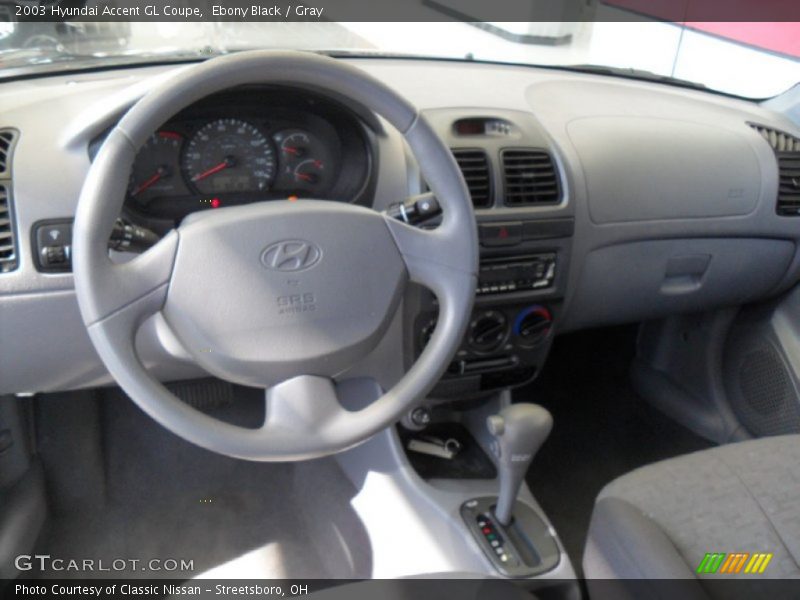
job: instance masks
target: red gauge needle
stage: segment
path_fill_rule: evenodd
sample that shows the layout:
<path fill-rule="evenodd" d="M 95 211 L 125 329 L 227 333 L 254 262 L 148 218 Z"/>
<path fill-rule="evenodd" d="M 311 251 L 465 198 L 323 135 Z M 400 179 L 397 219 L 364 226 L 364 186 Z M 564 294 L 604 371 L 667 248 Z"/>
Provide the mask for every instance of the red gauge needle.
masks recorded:
<path fill-rule="evenodd" d="M 163 167 L 160 167 L 155 174 L 140 184 L 133 190 L 132 195 L 135 196 L 153 185 L 161 179 L 167 173 L 167 169 Z"/>
<path fill-rule="evenodd" d="M 210 168 L 205 171 L 194 176 L 191 180 L 194 182 L 199 181 L 206 178 L 227 168 L 234 166 L 234 162 L 232 158 L 228 157 L 218 164 Z"/>
<path fill-rule="evenodd" d="M 296 173 L 296 177 L 303 180 L 307 181 L 311 181 L 313 180 L 313 176 L 307 174 L 301 173 Z"/>
<path fill-rule="evenodd" d="M 283 150 L 287 153 L 296 155 L 299 154 L 299 150 L 297 148 L 291 147 L 284 147 Z"/>

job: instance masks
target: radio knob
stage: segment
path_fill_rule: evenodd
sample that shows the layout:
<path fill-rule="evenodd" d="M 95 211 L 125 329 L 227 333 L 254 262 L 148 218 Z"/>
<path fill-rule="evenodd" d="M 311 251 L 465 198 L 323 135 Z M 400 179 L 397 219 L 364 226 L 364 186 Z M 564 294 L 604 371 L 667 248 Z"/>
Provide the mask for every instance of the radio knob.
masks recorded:
<path fill-rule="evenodd" d="M 486 311 L 475 318 L 470 325 L 468 341 L 471 348 L 478 352 L 489 352 L 501 346 L 508 334 L 508 325 L 505 317 L 501 312 L 495 311 Z"/>
<path fill-rule="evenodd" d="M 539 305 L 535 305 L 524 310 L 515 318 L 514 331 L 515 335 L 518 336 L 520 344 L 526 346 L 533 346 L 543 341 L 548 335 L 552 326 L 552 317 L 549 311 L 546 307 Z"/>

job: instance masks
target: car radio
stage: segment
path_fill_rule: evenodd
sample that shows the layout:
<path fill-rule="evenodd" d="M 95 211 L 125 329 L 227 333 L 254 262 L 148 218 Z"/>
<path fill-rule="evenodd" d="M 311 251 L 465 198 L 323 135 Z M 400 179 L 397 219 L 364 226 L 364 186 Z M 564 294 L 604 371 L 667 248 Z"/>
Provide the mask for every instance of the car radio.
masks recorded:
<path fill-rule="evenodd" d="M 506 293 L 530 290 L 546 289 L 552 286 L 555 278 L 556 260 L 556 253 L 544 253 L 533 255 L 482 259 L 480 264 L 479 277 L 477 288 L 478 295 Z"/>

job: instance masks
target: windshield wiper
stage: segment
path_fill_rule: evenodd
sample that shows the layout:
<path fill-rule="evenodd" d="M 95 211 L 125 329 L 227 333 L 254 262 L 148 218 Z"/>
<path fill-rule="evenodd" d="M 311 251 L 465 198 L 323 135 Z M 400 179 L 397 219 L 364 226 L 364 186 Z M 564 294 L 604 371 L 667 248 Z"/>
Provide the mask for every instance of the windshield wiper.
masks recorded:
<path fill-rule="evenodd" d="M 702 90 L 708 90 L 707 86 L 696 82 L 659 74 L 643 69 L 615 67 L 609 66 L 590 64 L 580 64 L 558 67 L 568 70 L 585 73 L 614 76 L 643 81 L 661 83 Z"/>

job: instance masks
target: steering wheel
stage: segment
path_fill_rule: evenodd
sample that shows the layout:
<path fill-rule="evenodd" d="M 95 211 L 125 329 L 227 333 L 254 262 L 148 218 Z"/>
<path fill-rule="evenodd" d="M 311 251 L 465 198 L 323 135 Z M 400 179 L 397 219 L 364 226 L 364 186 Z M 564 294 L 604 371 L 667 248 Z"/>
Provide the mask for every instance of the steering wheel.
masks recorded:
<path fill-rule="evenodd" d="M 146 413 L 170 431 L 199 446 L 228 456 L 261 461 L 301 460 L 335 453 L 360 443 L 396 421 L 433 387 L 455 353 L 468 321 L 474 297 L 478 259 L 476 227 L 468 190 L 454 158 L 421 114 L 401 96 L 361 70 L 334 59 L 300 52 L 256 51 L 219 57 L 189 68 L 151 90 L 129 110 L 105 140 L 93 162 L 80 195 L 73 232 L 73 266 L 76 291 L 82 317 L 99 356 L 117 383 Z M 192 214 L 150 249 L 126 263 L 114 263 L 108 253 L 108 239 L 124 202 L 128 180 L 137 151 L 157 128 L 182 109 L 207 95 L 245 84 L 291 84 L 325 90 L 363 104 L 394 126 L 405 138 L 443 212 L 441 224 L 431 231 L 414 227 L 374 210 L 344 203 L 311 200 L 262 202 Z M 266 415 L 263 426 L 251 429 L 222 422 L 183 403 L 143 367 L 135 348 L 135 335 L 144 320 L 158 311 L 195 362 L 216 378 L 265 389 Z M 334 378 L 368 355 L 385 334 L 409 280 L 431 289 L 439 303 L 437 327 L 420 357 L 392 388 L 361 408 L 344 405 Z"/>

